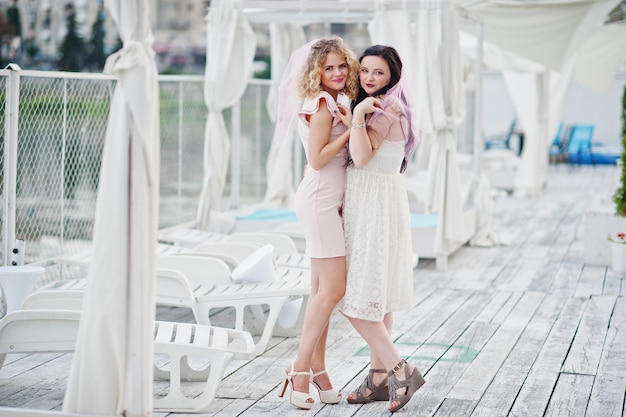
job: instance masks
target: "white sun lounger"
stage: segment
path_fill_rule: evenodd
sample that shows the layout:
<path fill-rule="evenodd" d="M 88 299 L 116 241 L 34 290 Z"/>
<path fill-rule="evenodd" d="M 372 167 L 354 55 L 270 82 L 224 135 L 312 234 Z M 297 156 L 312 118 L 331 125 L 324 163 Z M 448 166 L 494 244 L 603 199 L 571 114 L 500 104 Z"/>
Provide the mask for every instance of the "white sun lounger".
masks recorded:
<path fill-rule="evenodd" d="M 168 243 L 185 247 L 192 251 L 201 253 L 207 245 L 214 247 L 222 243 L 226 244 L 237 243 L 259 246 L 269 244 L 273 245 L 276 264 L 292 267 L 310 268 L 310 259 L 306 254 L 299 252 L 295 242 L 287 233 L 282 233 L 280 228 L 273 231 L 240 232 L 228 234 L 215 233 L 192 228 L 193 227 L 173 227 L 158 231 L 158 238 L 160 242 Z"/>
<path fill-rule="evenodd" d="M 205 411 L 214 399 L 224 374 L 225 367 L 235 355 L 250 355 L 255 349 L 250 333 L 202 325 L 185 323 L 155 322 L 154 341 L 155 353 L 169 356 L 169 360 L 165 367 L 155 366 L 155 378 L 170 379 L 169 387 L 166 396 L 154 399 L 154 410 L 167 411 L 193 413 Z M 52 352 L 74 352 L 81 311 L 73 310 L 40 309 L 38 310 L 20 310 L 10 313 L 0 320 L 0 369 L 7 353 Z M 203 381 L 205 385 L 202 394 L 194 398 L 185 396 L 181 390 L 181 381 Z M 189 357 L 202 358 L 204 365 L 200 370 L 189 365 Z"/>
<path fill-rule="evenodd" d="M 246 329 L 254 334 L 261 334 L 255 348 L 255 356 L 263 353 L 273 335 L 292 336 L 298 333 L 302 320 L 304 308 L 299 311 L 295 326 L 287 329 L 280 326 L 278 319 L 282 308 L 291 301 L 308 296 L 310 292 L 310 271 L 306 269 L 277 267 L 275 271 L 275 279 L 257 283 L 233 282 L 230 277 L 231 272 L 226 263 L 218 259 L 191 255 L 179 255 L 158 258 L 156 301 L 158 305 L 190 308 L 197 323 L 211 325 L 209 315 L 213 309 L 231 307 L 235 309 L 235 318 L 234 329 L 241 331 Z M 38 297 L 54 296 L 49 290 L 71 290 L 83 292 L 86 287 L 87 279 L 72 279 L 61 281 L 56 281 L 42 288 L 43 293 Z M 259 312 L 258 306 L 268 306 L 268 312 Z"/>

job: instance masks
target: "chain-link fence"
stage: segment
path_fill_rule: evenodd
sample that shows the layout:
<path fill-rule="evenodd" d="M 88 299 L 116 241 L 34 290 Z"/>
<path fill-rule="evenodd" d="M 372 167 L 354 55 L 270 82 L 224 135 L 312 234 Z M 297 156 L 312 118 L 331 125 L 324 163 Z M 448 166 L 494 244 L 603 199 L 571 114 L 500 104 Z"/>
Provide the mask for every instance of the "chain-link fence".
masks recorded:
<path fill-rule="evenodd" d="M 26 242 L 23 263 L 30 263 L 81 250 L 91 242 L 103 145 L 115 79 L 104 75 L 29 71 L 13 72 L 0 70 L 0 166 L 2 200 L 6 206 L 5 173 L 7 136 L 17 135 L 17 173 L 15 181 L 15 239 Z M 194 220 L 203 177 L 203 156 L 205 127 L 207 112 L 203 96 L 203 78 L 199 76 L 160 76 L 161 154 L 160 228 Z M 265 190 L 265 164 L 274 127 L 264 108 L 270 85 L 260 80 L 251 82 L 237 108 L 241 118 L 239 141 L 240 152 L 240 195 L 237 199 L 243 204 L 261 201 Z M 17 132 L 10 133 L 6 110 L 10 77 L 19 77 L 19 99 Z M 2 258 L 6 262 L 14 255 L 4 256 L 14 242 L 8 242 L 4 225 L 7 210 L 1 210 L 0 217 L 3 233 Z M 223 206 L 228 207 L 231 185 L 230 174 L 227 182 Z M 224 111 L 226 126 L 230 128 L 232 108 Z"/>

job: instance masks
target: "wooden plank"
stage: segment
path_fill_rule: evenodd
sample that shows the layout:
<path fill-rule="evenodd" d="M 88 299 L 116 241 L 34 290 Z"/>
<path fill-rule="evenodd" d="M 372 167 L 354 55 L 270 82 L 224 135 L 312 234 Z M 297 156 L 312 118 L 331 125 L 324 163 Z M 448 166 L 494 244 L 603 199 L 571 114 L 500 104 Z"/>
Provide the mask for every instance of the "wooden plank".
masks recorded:
<path fill-rule="evenodd" d="M 603 286 L 602 293 L 604 295 L 611 295 L 620 296 L 622 277 L 607 267 L 605 267 L 605 273 Z"/>
<path fill-rule="evenodd" d="M 574 295 L 574 297 L 588 297 L 592 295 L 598 295 L 603 294 L 603 288 L 604 284 L 606 267 L 602 266 L 597 266 L 585 265 L 582 270 Z"/>
<path fill-rule="evenodd" d="M 498 330 L 466 371 L 461 379 L 455 385 L 447 397 L 463 400 L 479 400 L 493 379 L 496 373 L 517 341 L 523 330 L 544 298 L 544 293 L 526 293 L 516 307 L 502 324 Z"/>
<path fill-rule="evenodd" d="M 507 283 L 506 288 L 512 291 L 528 291 L 532 285 L 532 283 L 536 276 L 543 267 L 545 263 L 545 255 L 551 246 L 541 245 L 525 246 L 518 257 L 514 261 L 517 268 L 511 272 L 510 282 Z"/>
<path fill-rule="evenodd" d="M 470 416 L 475 406 L 476 402 L 469 400 L 462 400 L 446 398 L 441 405 L 432 416 L 435 417 L 457 417 Z"/>
<path fill-rule="evenodd" d="M 592 386 L 594 377 L 591 375 L 582 375 L 561 373 L 545 413 L 543 417 L 561 417 L 584 416 Z"/>
<path fill-rule="evenodd" d="M 478 292 L 464 302 L 461 306 L 456 309 L 455 313 L 444 321 L 432 335 L 426 335 L 425 339 L 420 341 L 409 335 L 401 338 L 396 342 L 396 346 L 405 346 L 413 348 L 408 359 L 424 374 L 436 363 L 442 360 L 449 360 L 467 363 L 473 360 L 478 351 L 474 348 L 458 342 L 459 336 L 464 334 L 472 324 L 472 317 L 477 315 L 492 296 L 490 293 Z"/>
<path fill-rule="evenodd" d="M 611 319 L 596 378 L 595 378 L 588 406 L 585 415 L 589 417 L 599 416 L 608 417 L 622 417 L 624 408 L 624 394 L 626 390 L 626 355 L 624 355 L 624 346 L 626 346 L 626 299 L 618 297 Z"/>
<path fill-rule="evenodd" d="M 453 290 L 437 288 L 433 288 L 432 292 L 428 293 L 426 297 L 419 299 L 409 311 L 405 312 L 401 312 L 394 314 L 393 335 L 406 333 L 412 327 L 413 327 L 420 321 L 441 304 L 446 302 L 449 298 Z"/>
<path fill-rule="evenodd" d="M 476 322 L 490 322 L 503 307 L 508 301 L 511 297 L 512 293 L 508 291 L 499 291 L 486 306 L 481 312 L 474 320 Z M 522 294 L 518 294 L 519 297 Z"/>
<path fill-rule="evenodd" d="M 520 299 L 524 296 L 524 292 L 514 292 L 507 302 L 497 313 L 491 321 L 496 324 L 500 324 L 504 322 L 510 313 L 515 307 L 518 303 Z"/>
<path fill-rule="evenodd" d="M 567 373 L 594 375 L 596 374 L 610 318 L 617 298 L 613 296 L 593 296 L 588 302 L 574 340 L 561 371 Z"/>
<path fill-rule="evenodd" d="M 551 394 L 557 381 L 560 369 L 572 342 L 584 309 L 589 300 L 580 298 L 569 298 L 559 315 L 552 329 L 515 400 L 509 415 L 520 417 L 541 415 L 542 411 L 546 409 Z"/>
<path fill-rule="evenodd" d="M 554 277 L 551 287 L 549 291 L 555 293 L 563 294 L 564 298 L 570 296 L 576 287 L 577 281 L 583 266 L 582 261 L 583 254 L 581 244 L 577 248 L 573 245 L 567 253 L 559 269 Z"/>
<path fill-rule="evenodd" d="M 484 248 L 466 247 L 461 251 L 457 251 L 450 259 L 450 264 L 446 276 L 450 278 L 443 284 L 447 288 L 475 290 L 484 290 L 491 286 L 491 282 L 495 279 L 509 260 L 511 256 L 512 249 L 504 246 L 497 246 L 489 249 L 494 253 L 487 263 L 481 255 L 484 251 Z"/>
<path fill-rule="evenodd" d="M 548 336 L 566 301 L 560 295 L 548 294 L 525 329 L 516 345 L 496 375 L 494 379 L 476 406 L 471 417 L 483 417 L 504 416 L 508 415 L 510 409 L 529 372 Z"/>
<path fill-rule="evenodd" d="M 478 322 L 472 322 L 463 332 L 427 372 L 421 369 L 426 381 L 424 385 L 407 406 L 407 415 L 418 417 L 424 417 L 431 416 L 438 408 L 455 382 L 460 379 L 477 355 L 492 337 L 498 326 L 492 323 Z M 424 349 L 420 348 L 417 354 L 422 354 Z"/>
<path fill-rule="evenodd" d="M 33 408 L 49 410 L 60 405 L 62 402 L 73 356 L 70 352 L 58 356 L 53 360 L 42 362 L 39 366 L 21 374 L 15 375 L 11 378 L 10 384 L 4 385 L 0 388 L 0 406 L 13 407 Z M 49 354 L 32 354 L 31 358 L 34 362 L 38 356 L 41 357 Z"/>
<path fill-rule="evenodd" d="M 451 290 L 443 302 L 438 304 L 437 307 L 429 311 L 425 314 L 399 338 L 396 338 L 396 341 L 407 343 L 413 343 L 417 345 L 425 341 L 443 325 L 472 295 L 470 292 L 458 290 Z"/>
<path fill-rule="evenodd" d="M 541 291 L 545 292 L 549 291 L 553 283 L 553 280 L 557 272 L 561 267 L 565 254 L 569 246 L 560 245 L 556 248 L 552 247 L 548 253 L 542 266 L 536 273 L 528 288 L 529 291 Z"/>

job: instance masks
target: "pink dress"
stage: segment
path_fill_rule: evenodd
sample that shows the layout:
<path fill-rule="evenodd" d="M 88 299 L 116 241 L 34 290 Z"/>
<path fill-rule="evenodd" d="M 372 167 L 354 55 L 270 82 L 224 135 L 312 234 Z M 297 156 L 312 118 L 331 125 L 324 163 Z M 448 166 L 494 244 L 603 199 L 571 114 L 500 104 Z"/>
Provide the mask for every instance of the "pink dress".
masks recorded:
<path fill-rule="evenodd" d="M 346 254 L 342 219 L 341 214 L 345 187 L 347 152 L 347 148 L 343 148 L 328 164 L 319 170 L 313 169 L 308 164 L 305 168 L 304 176 L 296 192 L 295 199 L 295 210 L 298 220 L 304 228 L 306 241 L 306 254 L 313 258 L 323 258 L 340 257 Z M 299 115 L 298 131 L 308 159 L 309 124 L 305 116 L 315 114 L 318 110 L 321 97 L 325 99 L 332 115 L 337 108 L 337 104 L 329 93 L 323 91 L 314 99 L 305 100 Z M 334 140 L 348 128 L 335 116 L 332 123 L 330 141 Z M 345 95 L 339 94 L 338 101 L 343 104 L 349 106 L 349 100 Z"/>

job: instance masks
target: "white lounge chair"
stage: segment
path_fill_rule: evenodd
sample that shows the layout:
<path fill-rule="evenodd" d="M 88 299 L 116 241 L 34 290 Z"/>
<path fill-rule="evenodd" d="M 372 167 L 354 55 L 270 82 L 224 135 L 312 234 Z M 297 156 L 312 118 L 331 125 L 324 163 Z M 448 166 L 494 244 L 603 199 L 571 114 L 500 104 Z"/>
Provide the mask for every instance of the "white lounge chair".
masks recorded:
<path fill-rule="evenodd" d="M 194 252 L 202 253 L 204 248 L 208 246 L 214 248 L 220 244 L 225 243 L 229 244 L 236 243 L 259 246 L 269 244 L 273 245 L 276 264 L 291 267 L 310 268 L 310 260 L 307 255 L 299 251 L 293 239 L 289 235 L 288 229 L 283 233 L 281 228 L 274 231 L 238 232 L 237 233 L 225 234 L 205 231 L 188 227 L 179 227 L 181 226 L 159 230 L 158 235 L 159 242 L 168 243 L 184 247 Z"/>
<path fill-rule="evenodd" d="M 231 280 L 231 272 L 225 262 L 214 258 L 190 255 L 178 255 L 157 258 L 157 274 L 156 301 L 158 305 L 190 308 L 197 323 L 207 325 L 212 325 L 209 316 L 214 309 L 231 307 L 235 309 L 235 318 L 234 329 L 240 331 L 246 329 L 252 333 L 261 335 L 255 346 L 255 356 L 265 351 L 272 335 L 292 336 L 298 333 L 302 320 L 304 308 L 299 311 L 295 326 L 291 328 L 281 327 L 278 320 L 282 308 L 288 303 L 299 298 L 306 298 L 310 292 L 310 273 L 308 269 L 276 267 L 273 279 L 257 283 L 242 282 L 236 283 Z M 78 291 L 83 292 L 86 286 L 86 279 L 73 279 L 62 281 L 56 281 L 42 288 L 37 296 L 44 299 L 56 296 L 48 290 Z M 261 306 L 268 306 L 268 312 L 260 308 Z"/>
<path fill-rule="evenodd" d="M 250 333 L 196 324 L 163 322 L 156 321 L 154 333 L 155 353 L 169 357 L 169 361 L 164 366 L 155 364 L 155 378 L 170 379 L 169 388 L 165 396 L 154 399 L 154 409 L 158 411 L 168 411 L 192 413 L 206 411 L 214 398 L 221 382 L 226 365 L 236 355 L 250 355 L 255 349 Z M 0 320 L 0 369 L 7 353 L 50 352 L 67 352 L 74 351 L 80 318 L 80 311 L 74 310 L 42 309 L 32 309 L 13 311 Z M 205 385 L 202 394 L 194 398 L 185 396 L 181 389 L 181 381 L 203 381 Z M 189 365 L 189 357 L 202 357 L 204 365 L 200 370 Z"/>

